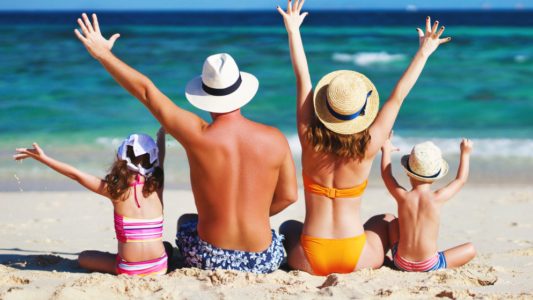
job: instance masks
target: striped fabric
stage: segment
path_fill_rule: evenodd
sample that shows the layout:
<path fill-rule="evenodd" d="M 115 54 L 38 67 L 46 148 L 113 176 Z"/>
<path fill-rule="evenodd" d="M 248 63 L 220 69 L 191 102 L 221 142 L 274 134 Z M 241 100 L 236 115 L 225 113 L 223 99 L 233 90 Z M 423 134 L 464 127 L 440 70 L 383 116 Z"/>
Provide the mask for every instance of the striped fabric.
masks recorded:
<path fill-rule="evenodd" d="M 415 262 L 410 261 L 403 258 L 397 253 L 397 244 L 395 244 L 392 249 L 393 259 L 394 265 L 398 268 L 404 271 L 413 272 L 425 272 L 437 270 L 446 268 L 447 266 L 446 260 L 444 255 L 442 252 L 438 252 L 434 255 L 426 260 Z"/>
<path fill-rule="evenodd" d="M 123 243 L 136 242 L 145 242 L 162 240 L 163 230 L 163 216 L 153 219 L 135 219 L 122 216 L 115 213 L 114 217 L 116 236 L 119 241 Z"/>
<path fill-rule="evenodd" d="M 128 262 L 123 259 L 117 254 L 116 263 L 117 274 L 124 274 L 132 276 L 139 276 L 160 275 L 164 275 L 167 270 L 167 264 L 168 258 L 166 253 L 159 258 L 154 259 L 145 261 L 137 262 Z"/>

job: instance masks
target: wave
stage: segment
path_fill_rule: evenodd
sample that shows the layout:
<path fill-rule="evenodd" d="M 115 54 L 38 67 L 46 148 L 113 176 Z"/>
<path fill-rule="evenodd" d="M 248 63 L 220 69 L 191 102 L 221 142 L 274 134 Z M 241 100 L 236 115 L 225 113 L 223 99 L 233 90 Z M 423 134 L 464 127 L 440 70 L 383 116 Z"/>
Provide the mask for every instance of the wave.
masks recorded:
<path fill-rule="evenodd" d="M 95 139 L 95 143 L 99 145 L 103 146 L 107 148 L 117 149 L 124 139 L 125 138 L 113 137 L 99 137 Z M 176 140 L 167 138 L 166 143 L 166 147 L 169 148 L 174 148 L 181 147 L 181 146 Z M 155 141 L 156 136 L 151 136 L 153 137 Z"/>
<path fill-rule="evenodd" d="M 518 54 L 520 55 L 515 55 L 514 57 L 514 61 L 518 63 L 523 63 L 528 61 L 529 59 L 530 58 L 526 55 Z"/>
<path fill-rule="evenodd" d="M 486 158 L 495 157 L 510 157 L 533 158 L 533 139 L 516 139 L 494 138 L 484 138 L 480 139 L 472 139 L 474 146 L 473 155 L 476 157 Z M 459 145 L 462 138 L 441 138 L 403 137 L 394 135 L 393 144 L 400 149 L 400 153 L 405 154 L 409 153 L 414 145 L 429 140 L 436 144 L 441 150 L 444 156 L 449 155 L 458 155 L 460 151 Z M 291 135 L 287 137 L 294 156 L 301 156 L 301 147 L 297 135 Z"/>
<path fill-rule="evenodd" d="M 533 139 L 517 139 L 495 138 L 481 138 L 472 140 L 474 143 L 474 156 L 479 157 L 512 157 L 533 158 Z M 393 144 L 400 149 L 400 153 L 408 154 L 414 145 L 429 140 L 436 144 L 441 150 L 444 155 L 458 155 L 460 152 L 459 145 L 462 138 L 439 138 L 417 137 L 404 137 L 395 135 L 393 139 Z M 112 137 L 100 137 L 95 140 L 96 144 L 115 149 L 119 146 L 123 139 Z M 292 153 L 296 157 L 301 155 L 301 146 L 297 134 L 286 135 Z M 181 148 L 181 145 L 173 139 L 167 139 L 167 148 Z"/>
<path fill-rule="evenodd" d="M 406 56 L 402 54 L 390 54 L 386 52 L 361 52 L 353 54 L 343 53 L 335 53 L 331 56 L 333 60 L 339 62 L 351 62 L 356 65 L 363 66 L 367 66 L 377 64 L 385 64 L 397 61 L 403 60 Z"/>

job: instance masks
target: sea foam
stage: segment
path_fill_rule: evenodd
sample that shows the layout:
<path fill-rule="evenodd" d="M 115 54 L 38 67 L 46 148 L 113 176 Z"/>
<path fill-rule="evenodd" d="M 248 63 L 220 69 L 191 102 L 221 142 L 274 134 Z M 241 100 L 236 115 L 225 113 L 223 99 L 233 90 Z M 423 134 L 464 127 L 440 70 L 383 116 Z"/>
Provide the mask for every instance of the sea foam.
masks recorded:
<path fill-rule="evenodd" d="M 361 52 L 353 54 L 343 53 L 335 53 L 331 56 L 333 60 L 339 62 L 351 62 L 356 65 L 363 66 L 367 66 L 377 64 L 385 64 L 397 61 L 403 60 L 406 56 L 402 54 L 390 54 L 386 52 Z"/>
<path fill-rule="evenodd" d="M 487 158 L 494 157 L 510 157 L 533 158 L 533 139 L 516 139 L 494 138 L 483 138 L 481 139 L 472 139 L 474 146 L 473 154 L 477 157 L 483 157 Z M 400 149 L 400 153 L 405 154 L 409 153 L 414 145 L 426 141 L 431 141 L 439 147 L 444 155 L 456 155 L 460 153 L 460 146 L 461 138 L 441 138 L 419 137 L 403 137 L 395 135 L 393 139 L 393 144 Z M 297 135 L 289 135 L 287 138 L 294 156 L 301 156 L 301 146 Z"/>
<path fill-rule="evenodd" d="M 474 144 L 474 155 L 477 157 L 512 157 L 533 158 L 533 139 L 517 139 L 495 138 L 476 138 L 472 140 Z M 461 138 L 442 138 L 420 137 L 404 137 L 395 135 L 393 139 L 393 144 L 400 149 L 400 153 L 408 154 L 414 145 L 426 141 L 431 141 L 439 147 L 444 155 L 456 155 L 460 153 L 460 146 Z M 96 144 L 115 149 L 119 146 L 123 139 L 115 137 L 101 137 L 96 139 Z M 286 135 L 291 150 L 294 156 L 301 156 L 301 145 L 297 134 Z M 169 138 L 166 143 L 168 148 L 181 148 L 180 144 L 173 139 Z"/>

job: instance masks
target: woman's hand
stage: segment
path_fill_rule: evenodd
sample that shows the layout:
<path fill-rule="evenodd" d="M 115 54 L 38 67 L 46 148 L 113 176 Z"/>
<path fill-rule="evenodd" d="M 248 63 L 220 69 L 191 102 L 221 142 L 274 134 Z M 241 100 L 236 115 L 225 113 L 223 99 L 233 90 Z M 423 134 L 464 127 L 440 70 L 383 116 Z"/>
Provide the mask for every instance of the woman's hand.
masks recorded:
<path fill-rule="evenodd" d="M 308 14 L 307 12 L 301 13 L 301 10 L 305 1 L 306 0 L 296 0 L 293 4 L 291 0 L 288 0 L 287 11 L 282 10 L 279 6 L 277 8 L 278 12 L 282 15 L 286 29 L 288 33 L 297 32 L 299 28 Z"/>
<path fill-rule="evenodd" d="M 115 42 L 120 36 L 118 33 L 113 35 L 108 39 L 105 39 L 102 35 L 100 31 L 98 20 L 96 14 L 92 14 L 93 22 L 92 25 L 89 19 L 85 13 L 82 14 L 82 19 L 78 18 L 77 21 L 83 33 L 83 35 L 76 29 L 74 30 L 77 37 L 84 45 L 90 54 L 97 60 L 107 53 L 110 52 Z"/>
<path fill-rule="evenodd" d="M 434 22 L 433 27 L 431 27 L 431 20 L 429 15 L 426 20 L 426 27 L 425 34 L 419 27 L 417 29 L 419 36 L 419 51 L 421 51 L 424 56 L 429 57 L 438 47 L 440 45 L 451 41 L 451 37 L 444 38 L 440 38 L 444 31 L 445 27 L 442 25 L 437 33 L 439 22 L 437 21 Z"/>
<path fill-rule="evenodd" d="M 18 160 L 16 161 L 22 160 L 28 158 L 32 158 L 41 162 L 47 158 L 46 154 L 44 152 L 39 146 L 37 143 L 32 144 L 34 148 L 17 148 L 16 150 L 17 154 L 13 155 L 13 159 Z"/>

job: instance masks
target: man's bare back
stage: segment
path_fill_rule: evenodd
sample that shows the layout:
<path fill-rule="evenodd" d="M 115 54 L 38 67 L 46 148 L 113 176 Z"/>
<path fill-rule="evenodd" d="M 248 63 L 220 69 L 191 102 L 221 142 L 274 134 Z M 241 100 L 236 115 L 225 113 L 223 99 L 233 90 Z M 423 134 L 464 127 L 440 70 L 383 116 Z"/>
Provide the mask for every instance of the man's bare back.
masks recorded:
<path fill-rule="evenodd" d="M 199 216 L 198 229 L 199 236 L 204 240 L 220 248 L 250 251 L 261 251 L 267 248 L 271 242 L 270 215 L 272 205 L 288 206 L 297 199 L 295 170 L 287 140 L 279 130 L 248 120 L 237 111 L 225 114 L 213 114 L 214 122 L 205 127 L 201 136 L 190 145 L 190 149 L 187 153 L 191 171 L 191 183 Z M 278 186 L 278 194 L 274 194 Z"/>

